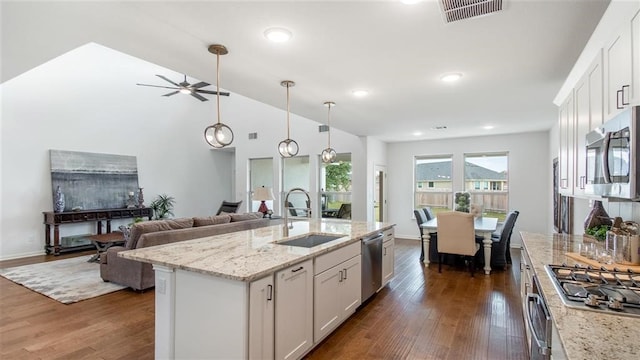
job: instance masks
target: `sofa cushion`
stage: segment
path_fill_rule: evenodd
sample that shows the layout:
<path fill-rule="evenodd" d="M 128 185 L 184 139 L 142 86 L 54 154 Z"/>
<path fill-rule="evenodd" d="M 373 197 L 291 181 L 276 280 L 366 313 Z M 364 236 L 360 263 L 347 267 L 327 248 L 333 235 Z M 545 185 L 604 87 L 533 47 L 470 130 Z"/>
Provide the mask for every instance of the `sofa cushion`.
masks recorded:
<path fill-rule="evenodd" d="M 193 220 L 193 226 L 196 227 L 201 226 L 216 225 L 221 224 L 228 223 L 232 220 L 230 216 L 225 214 L 225 215 L 212 216 L 206 217 L 194 217 Z"/>
<path fill-rule="evenodd" d="M 194 222 L 193 218 L 181 218 L 179 219 L 175 219 L 159 220 L 137 223 L 132 226 L 129 238 L 125 245 L 126 249 L 135 249 L 137 245 L 138 240 L 142 234 L 168 230 L 188 228 L 192 227 Z"/>
<path fill-rule="evenodd" d="M 233 222 L 243 221 L 250 220 L 259 219 L 264 217 L 264 214 L 260 212 L 253 212 L 251 213 L 233 214 L 229 214 L 232 223 Z"/>

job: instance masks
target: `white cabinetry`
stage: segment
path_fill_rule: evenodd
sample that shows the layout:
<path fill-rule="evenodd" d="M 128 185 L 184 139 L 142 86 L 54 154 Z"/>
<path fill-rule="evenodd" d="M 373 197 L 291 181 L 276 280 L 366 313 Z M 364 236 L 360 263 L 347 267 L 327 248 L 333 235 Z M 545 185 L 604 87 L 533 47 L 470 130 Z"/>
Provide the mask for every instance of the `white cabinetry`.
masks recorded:
<path fill-rule="evenodd" d="M 361 303 L 361 246 L 360 241 L 316 258 L 314 284 L 314 340 L 317 344 L 352 314 Z"/>
<path fill-rule="evenodd" d="M 274 358 L 274 285 L 273 274 L 262 279 L 251 282 L 249 288 L 249 358 L 269 360 Z"/>
<path fill-rule="evenodd" d="M 559 185 L 559 192 L 565 195 L 573 195 L 574 147 L 574 95 L 572 91 L 560 107 L 559 114 L 559 132 L 560 136 L 559 159 L 560 178 Z"/>
<path fill-rule="evenodd" d="M 384 231 L 383 240 L 382 279 L 382 287 L 389 283 L 389 281 L 393 278 L 394 274 L 394 259 L 395 255 L 394 250 L 395 243 L 394 236 L 394 228 L 389 229 Z"/>
<path fill-rule="evenodd" d="M 603 115 L 602 82 L 603 84 L 602 63 L 602 55 L 600 51 L 594 60 L 588 70 L 574 89 L 574 101 L 575 105 L 574 124 L 575 122 L 574 132 L 575 138 L 574 157 L 575 172 L 573 186 L 573 195 L 583 195 L 586 183 L 586 146 L 585 135 L 589 132 L 602 124 Z"/>
<path fill-rule="evenodd" d="M 526 306 L 527 294 L 532 292 L 533 274 L 533 270 L 531 266 L 531 262 L 525 249 L 521 247 L 521 262 L 520 267 L 521 273 L 520 284 L 521 288 L 520 290 L 523 313 L 525 325 L 526 335 L 527 340 L 526 343 L 530 345 L 531 337 L 528 321 L 529 322 L 526 310 Z"/>
<path fill-rule="evenodd" d="M 640 9 L 631 17 L 631 21 L 623 23 L 619 30 L 605 46 L 604 51 L 606 118 L 609 119 L 630 105 L 635 105 L 640 104 L 640 64 L 640 44 Z"/>
<path fill-rule="evenodd" d="M 277 272 L 275 288 L 275 359 L 298 359 L 312 347 L 313 343 L 313 260 L 308 260 Z"/>

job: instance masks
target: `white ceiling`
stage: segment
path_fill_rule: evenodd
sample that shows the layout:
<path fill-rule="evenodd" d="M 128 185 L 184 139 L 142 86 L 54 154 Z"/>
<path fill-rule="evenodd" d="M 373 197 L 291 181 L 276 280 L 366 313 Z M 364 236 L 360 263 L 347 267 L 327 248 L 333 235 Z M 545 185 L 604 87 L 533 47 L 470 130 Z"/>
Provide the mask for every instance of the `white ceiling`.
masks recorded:
<path fill-rule="evenodd" d="M 281 80 L 293 80 L 297 85 L 291 89 L 291 112 L 322 123 L 327 120 L 323 101 L 333 100 L 338 105 L 332 111 L 332 125 L 353 134 L 375 137 L 388 142 L 547 130 L 555 123 L 557 111 L 552 102 L 609 2 L 604 0 L 504 0 L 504 10 L 492 15 L 444 24 L 437 2 L 431 0 L 412 5 L 388 1 L 272 1 L 66 2 L 2 2 L 2 83 L 40 64 L 88 42 L 95 42 L 204 81 L 215 84 L 215 56 L 207 51 L 208 45 L 219 43 L 229 48 L 229 54 L 221 57 L 221 87 L 279 108 L 286 108 L 285 89 L 279 85 Z M 283 44 L 270 43 L 263 36 L 264 30 L 273 26 L 285 27 L 293 32 L 292 40 Z M 463 72 L 463 79 L 453 85 L 438 80 L 446 72 Z M 350 92 L 358 87 L 370 90 L 369 96 L 357 99 Z M 162 80 L 145 76 L 131 81 L 162 85 Z M 431 130 L 437 126 L 447 126 L 445 131 Z M 482 128 L 486 125 L 495 126 L 491 131 Z"/>

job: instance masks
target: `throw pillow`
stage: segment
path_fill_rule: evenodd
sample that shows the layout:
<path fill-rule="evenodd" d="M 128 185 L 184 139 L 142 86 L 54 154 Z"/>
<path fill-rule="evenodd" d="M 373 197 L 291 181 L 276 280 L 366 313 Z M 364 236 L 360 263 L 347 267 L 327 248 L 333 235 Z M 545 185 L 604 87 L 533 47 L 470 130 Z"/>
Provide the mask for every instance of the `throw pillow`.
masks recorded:
<path fill-rule="evenodd" d="M 125 244 L 125 247 L 129 249 L 135 249 L 140 236 L 146 233 L 150 233 L 160 231 L 188 228 L 193 226 L 193 218 L 182 218 L 180 219 L 175 219 L 159 220 L 136 223 L 132 227 L 130 236 L 128 240 Z"/>
<path fill-rule="evenodd" d="M 234 214 L 230 214 L 231 220 L 231 222 L 235 222 L 248 220 L 259 219 L 264 217 L 264 214 L 260 212 L 254 212 L 252 213 Z"/>
<path fill-rule="evenodd" d="M 194 223 L 194 227 L 214 225 L 228 223 L 231 221 L 231 217 L 228 215 L 217 215 L 219 216 L 199 217 L 194 217 L 193 219 Z"/>

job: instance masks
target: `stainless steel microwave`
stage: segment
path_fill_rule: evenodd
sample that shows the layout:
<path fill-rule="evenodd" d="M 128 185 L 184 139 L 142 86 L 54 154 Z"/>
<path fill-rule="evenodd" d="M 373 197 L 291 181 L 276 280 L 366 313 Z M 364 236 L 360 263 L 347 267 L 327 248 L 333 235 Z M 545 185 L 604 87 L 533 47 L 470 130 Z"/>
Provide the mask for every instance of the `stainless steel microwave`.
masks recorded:
<path fill-rule="evenodd" d="M 586 166 L 587 170 L 585 188 L 585 193 L 600 196 L 640 201 L 640 178 L 638 174 L 640 157 L 638 155 L 638 142 L 640 138 L 640 106 L 635 106 L 627 109 L 586 135 Z"/>

